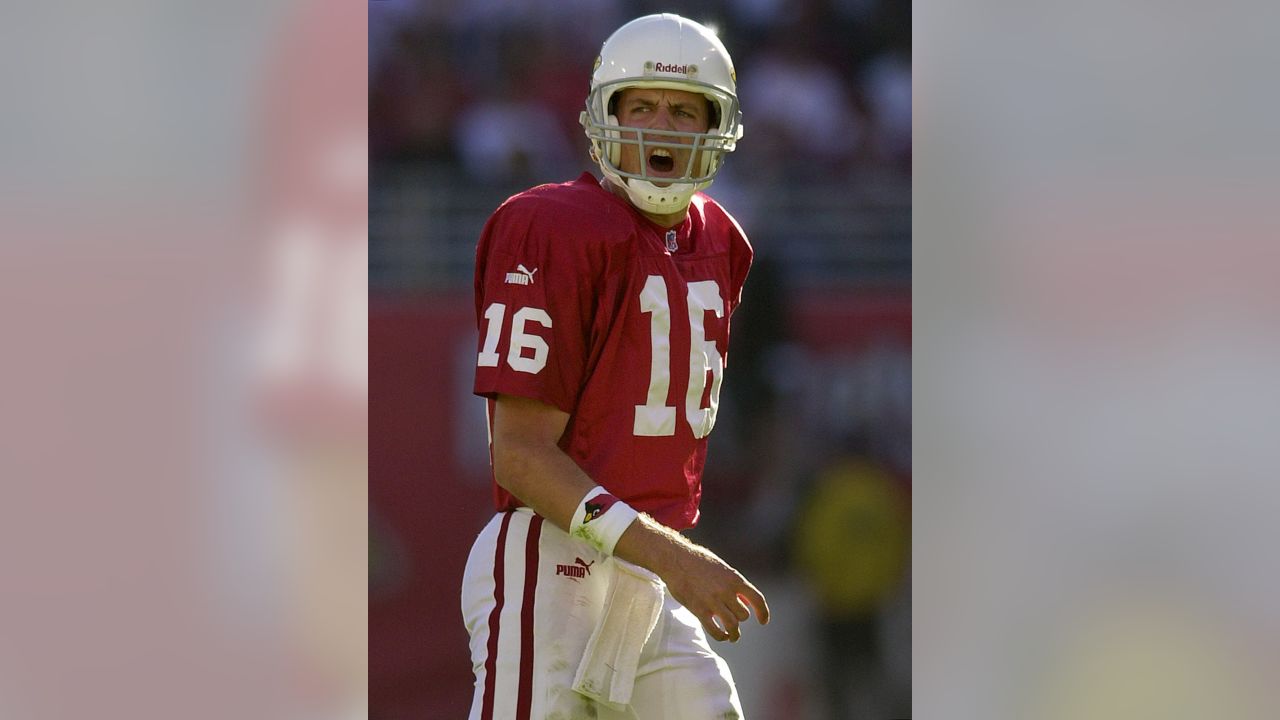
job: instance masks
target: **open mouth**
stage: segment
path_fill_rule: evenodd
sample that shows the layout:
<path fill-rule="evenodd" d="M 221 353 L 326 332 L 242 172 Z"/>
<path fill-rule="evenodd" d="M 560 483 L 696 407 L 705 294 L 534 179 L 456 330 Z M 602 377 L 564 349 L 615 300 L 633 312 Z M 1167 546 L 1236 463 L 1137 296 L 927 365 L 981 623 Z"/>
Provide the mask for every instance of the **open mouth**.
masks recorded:
<path fill-rule="evenodd" d="M 669 150 L 662 148 L 657 148 L 650 153 L 648 159 L 648 167 L 653 171 L 664 174 L 669 173 L 674 169 L 674 158 Z"/>

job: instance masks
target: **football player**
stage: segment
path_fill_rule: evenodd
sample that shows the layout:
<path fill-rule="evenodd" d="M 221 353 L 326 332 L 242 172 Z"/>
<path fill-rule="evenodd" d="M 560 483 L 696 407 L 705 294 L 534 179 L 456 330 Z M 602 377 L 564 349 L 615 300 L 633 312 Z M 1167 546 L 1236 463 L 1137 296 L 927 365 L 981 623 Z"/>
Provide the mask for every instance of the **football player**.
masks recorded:
<path fill-rule="evenodd" d="M 476 680 L 471 718 L 629 717 L 701 720 L 743 716 L 729 669 L 706 639 L 736 641 L 753 612 L 761 625 L 769 620 L 765 597 L 733 567 L 679 533 L 697 523 L 708 434 L 714 428 L 733 314 L 752 260 L 752 248 L 734 218 L 701 191 L 708 187 L 743 133 L 733 66 L 725 47 L 709 28 L 676 15 L 663 13 L 630 21 L 607 39 L 595 64 L 582 122 L 603 178 L 586 173 L 572 182 L 536 187 L 504 201 L 487 223 L 478 244 L 475 283 L 479 338 L 474 391 L 488 400 L 496 514 L 475 541 L 466 569 L 461 599 Z"/>

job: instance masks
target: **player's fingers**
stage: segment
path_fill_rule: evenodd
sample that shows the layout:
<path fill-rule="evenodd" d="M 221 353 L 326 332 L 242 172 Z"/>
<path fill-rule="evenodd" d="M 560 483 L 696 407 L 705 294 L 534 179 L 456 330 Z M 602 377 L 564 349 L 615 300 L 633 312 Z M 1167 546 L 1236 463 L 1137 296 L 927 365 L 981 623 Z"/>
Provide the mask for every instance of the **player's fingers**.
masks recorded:
<path fill-rule="evenodd" d="M 731 642 L 736 642 L 740 639 L 741 634 L 738 622 L 734 620 L 729 610 L 725 609 L 716 614 L 714 618 L 718 626 L 724 630 L 724 638 Z"/>
<path fill-rule="evenodd" d="M 762 593 L 750 583 L 746 582 L 746 589 L 738 594 L 740 601 L 744 601 L 754 609 L 758 622 L 762 625 L 769 623 L 770 613 L 769 608 L 766 600 Z"/>
<path fill-rule="evenodd" d="M 729 639 L 728 633 L 720 627 L 718 618 L 713 614 L 701 620 L 704 629 L 711 638 L 717 641 L 723 641 Z"/>
<path fill-rule="evenodd" d="M 749 609 L 742 596 L 738 595 L 734 598 L 733 602 L 726 606 L 728 610 L 739 623 L 744 622 L 749 618 L 751 614 Z"/>

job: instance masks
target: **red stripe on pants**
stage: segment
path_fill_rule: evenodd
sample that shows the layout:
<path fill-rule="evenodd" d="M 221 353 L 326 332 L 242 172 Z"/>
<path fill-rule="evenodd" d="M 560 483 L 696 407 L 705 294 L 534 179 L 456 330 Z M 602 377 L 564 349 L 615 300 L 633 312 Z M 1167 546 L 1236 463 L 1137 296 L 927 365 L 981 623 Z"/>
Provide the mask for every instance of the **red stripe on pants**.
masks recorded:
<path fill-rule="evenodd" d="M 494 715 L 494 703 L 498 641 L 499 618 L 504 604 L 504 558 L 506 539 L 512 513 L 507 511 L 504 515 L 496 545 L 494 565 L 495 593 L 495 605 L 489 617 L 489 633 L 485 666 L 486 674 L 481 716 L 482 720 L 492 720 Z"/>
<path fill-rule="evenodd" d="M 540 531 L 543 520 L 542 516 L 534 515 L 531 521 L 525 551 L 525 576 L 523 600 L 521 611 L 521 647 L 517 711 L 516 720 L 529 720 L 531 707 L 533 678 L 534 650 L 534 603 L 538 572 Z"/>

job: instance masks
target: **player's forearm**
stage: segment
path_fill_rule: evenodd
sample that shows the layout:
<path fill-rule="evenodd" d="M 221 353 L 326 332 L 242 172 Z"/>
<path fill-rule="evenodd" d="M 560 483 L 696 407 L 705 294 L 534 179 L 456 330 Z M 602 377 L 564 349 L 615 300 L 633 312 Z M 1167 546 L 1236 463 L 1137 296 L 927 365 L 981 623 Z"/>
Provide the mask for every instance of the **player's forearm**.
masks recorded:
<path fill-rule="evenodd" d="M 494 438 L 494 469 L 497 482 L 544 518 L 567 532 L 574 512 L 584 495 L 596 484 L 557 446 Z"/>
<path fill-rule="evenodd" d="M 495 438 L 494 455 L 495 473 L 498 483 L 543 517 L 567 532 L 573 515 L 586 493 L 597 484 L 557 446 L 524 442 L 511 438 Z M 642 513 L 622 535 L 614 549 L 614 555 L 664 576 L 674 571 L 685 556 L 699 549 L 681 535 Z"/>
<path fill-rule="evenodd" d="M 501 486 L 554 525 L 568 532 L 578 506 L 593 486 L 605 484 L 588 476 L 559 446 L 557 441 L 564 431 L 569 416 L 554 408 L 520 397 L 500 396 L 496 404 L 493 429 L 494 470 L 496 480 Z M 621 534 L 612 551 L 623 559 L 646 568 L 666 579 L 714 556 L 651 518 L 642 514 Z"/>
<path fill-rule="evenodd" d="M 681 572 L 693 555 L 709 552 L 647 515 L 641 514 L 621 536 L 614 549 L 614 554 L 627 561 L 645 568 L 666 579 Z"/>

